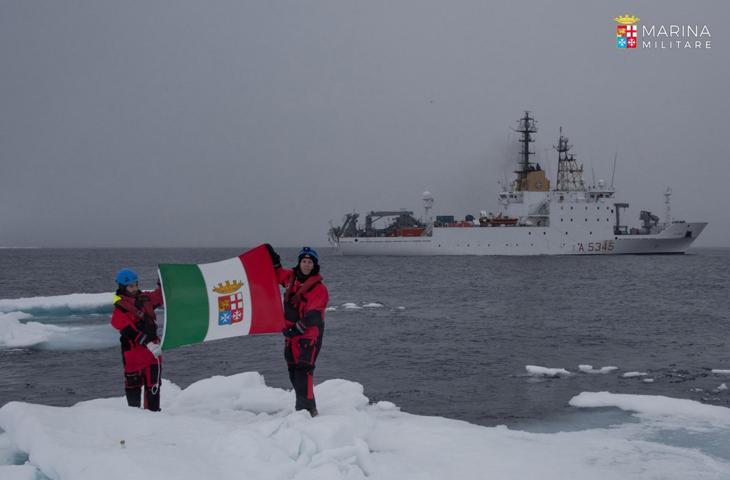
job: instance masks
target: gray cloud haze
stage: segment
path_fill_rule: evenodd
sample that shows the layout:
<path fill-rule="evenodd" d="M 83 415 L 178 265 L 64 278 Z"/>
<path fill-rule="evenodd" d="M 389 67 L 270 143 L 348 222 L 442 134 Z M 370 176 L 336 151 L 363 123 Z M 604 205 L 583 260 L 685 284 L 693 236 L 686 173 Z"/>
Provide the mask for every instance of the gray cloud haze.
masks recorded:
<path fill-rule="evenodd" d="M 538 118 L 537 159 L 555 179 L 557 155 L 551 148 L 562 125 L 588 175 L 609 180 L 615 151 L 619 156 L 616 178 L 619 198 L 630 203 L 632 223 L 638 224 L 638 210 L 647 209 L 663 215 L 663 189 L 672 185 L 674 217 L 711 223 L 695 245 L 730 245 L 727 192 L 730 181 L 730 21 L 728 2 L 641 1 L 622 6 L 614 2 L 358 1 L 165 2 L 36 1 L 5 0 L 0 5 L 0 246 L 236 246 L 268 241 L 278 245 L 325 244 L 328 221 L 353 210 L 420 208 L 420 193 L 429 189 L 436 197 L 435 213 L 461 215 L 496 209 L 497 181 L 510 176 L 518 147 L 510 128 L 526 108 Z M 707 24 L 713 37 L 710 50 L 619 50 L 614 46 L 614 17 L 627 9 L 648 24 Z"/>

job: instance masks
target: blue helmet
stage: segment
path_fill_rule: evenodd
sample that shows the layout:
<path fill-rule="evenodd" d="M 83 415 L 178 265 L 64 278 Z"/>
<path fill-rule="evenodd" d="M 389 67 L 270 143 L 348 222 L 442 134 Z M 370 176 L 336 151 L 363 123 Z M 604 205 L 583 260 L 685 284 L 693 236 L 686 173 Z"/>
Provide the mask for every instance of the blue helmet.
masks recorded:
<path fill-rule="evenodd" d="M 317 253 L 313 248 L 304 246 L 299 252 L 298 256 L 298 260 L 300 263 L 302 259 L 306 257 L 311 258 L 315 265 L 319 263 L 319 257 Z"/>
<path fill-rule="evenodd" d="M 125 268 L 120 270 L 116 275 L 116 282 L 117 284 L 125 286 L 133 284 L 138 283 L 138 278 L 137 274 L 133 271 L 129 269 Z"/>

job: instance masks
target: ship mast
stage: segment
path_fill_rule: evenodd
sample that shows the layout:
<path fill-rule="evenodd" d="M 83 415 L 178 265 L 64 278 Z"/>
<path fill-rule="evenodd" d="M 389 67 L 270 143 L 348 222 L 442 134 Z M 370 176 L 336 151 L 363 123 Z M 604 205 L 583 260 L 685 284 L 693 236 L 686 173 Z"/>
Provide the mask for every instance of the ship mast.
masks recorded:
<path fill-rule="evenodd" d="M 530 160 L 530 155 L 536 154 L 530 150 L 530 144 L 535 141 L 533 136 L 537 131 L 536 120 L 530 116 L 530 111 L 525 111 L 523 117 L 517 122 L 519 127 L 513 130 L 521 134 L 519 141 L 522 143 L 522 149 L 520 153 L 521 157 L 516 171 L 517 177 L 515 181 L 516 190 L 523 190 L 527 178 L 528 172 L 537 170 L 535 166 Z"/>
<path fill-rule="evenodd" d="M 585 190 L 583 178 L 583 166 L 578 166 L 577 162 L 574 155 L 567 152 L 573 147 L 568 144 L 568 138 L 562 135 L 562 127 L 560 127 L 559 141 L 557 146 L 553 146 L 559 152 L 556 191 L 568 191 Z"/>

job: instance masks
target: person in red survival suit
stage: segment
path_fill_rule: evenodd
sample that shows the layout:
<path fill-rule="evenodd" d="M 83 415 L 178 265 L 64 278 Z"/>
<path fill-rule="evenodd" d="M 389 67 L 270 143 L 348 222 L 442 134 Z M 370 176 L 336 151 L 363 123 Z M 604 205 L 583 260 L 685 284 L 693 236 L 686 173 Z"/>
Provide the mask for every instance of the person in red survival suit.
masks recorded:
<path fill-rule="evenodd" d="M 286 288 L 284 296 L 284 307 L 285 327 L 282 332 L 285 338 L 285 355 L 290 379 L 296 395 L 295 410 L 308 410 L 313 418 L 318 415 L 313 390 L 313 373 L 317 357 L 321 350 L 324 330 L 324 314 L 329 298 L 327 289 L 319 272 L 319 258 L 317 252 L 309 247 L 302 248 L 298 255 L 298 265 L 292 269 L 282 268 L 279 255 L 267 244 L 279 283 Z"/>
<path fill-rule="evenodd" d="M 140 407 L 142 390 L 144 386 L 144 408 L 153 411 L 160 411 L 161 355 L 161 347 L 157 332 L 155 309 L 164 304 L 159 284 L 156 290 L 141 292 L 138 287 L 138 278 L 135 272 L 128 269 L 122 269 L 117 273 L 116 280 L 118 287 L 114 300 L 114 305 L 111 323 L 120 333 L 120 338 L 124 370 L 126 399 L 129 406 Z"/>

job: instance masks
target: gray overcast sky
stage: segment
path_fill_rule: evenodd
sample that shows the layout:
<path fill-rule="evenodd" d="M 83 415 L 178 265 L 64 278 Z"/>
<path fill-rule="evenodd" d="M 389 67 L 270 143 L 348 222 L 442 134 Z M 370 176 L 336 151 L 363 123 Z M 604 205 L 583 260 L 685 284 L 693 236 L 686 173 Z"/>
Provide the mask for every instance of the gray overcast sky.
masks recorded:
<path fill-rule="evenodd" d="M 663 214 L 663 190 L 672 185 L 674 217 L 711 222 L 696 245 L 730 245 L 728 186 L 730 182 L 730 3 L 724 1 L 548 2 L 426 1 L 133 1 L 3 0 L 0 11 L 0 246 L 237 246 L 268 241 L 276 245 L 325 244 L 329 219 L 339 221 L 347 210 L 421 208 L 420 194 L 428 188 L 436 197 L 435 213 L 461 215 L 496 209 L 497 182 L 510 172 L 518 147 L 510 129 L 525 108 L 538 118 L 537 158 L 554 179 L 557 155 L 551 148 L 562 125 L 588 175 L 610 180 L 614 151 L 619 153 L 616 181 L 620 199 L 630 202 L 632 223 L 637 224 L 640 208 Z M 711 50 L 620 50 L 615 47 L 613 16 L 626 12 L 640 16 L 643 24 L 707 24 L 713 37 Z"/>

